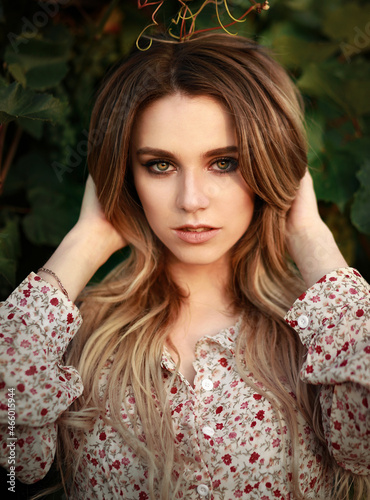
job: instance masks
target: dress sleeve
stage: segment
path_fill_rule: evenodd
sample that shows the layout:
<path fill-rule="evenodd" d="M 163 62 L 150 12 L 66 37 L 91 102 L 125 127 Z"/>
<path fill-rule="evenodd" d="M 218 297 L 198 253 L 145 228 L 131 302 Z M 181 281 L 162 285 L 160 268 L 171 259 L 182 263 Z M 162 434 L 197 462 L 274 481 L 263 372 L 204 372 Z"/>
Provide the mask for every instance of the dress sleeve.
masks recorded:
<path fill-rule="evenodd" d="M 356 474 L 367 476 L 370 472 L 370 307 L 369 285 L 355 269 L 343 268 L 324 276 L 314 285 L 299 297 L 288 312 L 285 319 L 297 332 L 308 351 L 307 356 L 300 373 L 301 379 L 305 382 L 321 386 L 320 400 L 322 408 L 324 430 L 329 450 L 340 466 Z"/>
<path fill-rule="evenodd" d="M 32 272 L 0 307 L 0 436 L 2 444 L 0 450 L 0 465 L 9 469 L 11 462 L 11 452 L 10 443 L 15 443 L 15 471 L 18 479 L 26 483 L 32 483 L 42 478 L 47 473 L 54 459 L 57 434 L 56 420 L 83 391 L 81 377 L 73 366 L 63 366 L 62 358 L 69 343 L 81 325 L 82 320 L 77 307 L 58 290 Z M 11 428 L 13 412 L 15 412 L 15 427 Z"/>

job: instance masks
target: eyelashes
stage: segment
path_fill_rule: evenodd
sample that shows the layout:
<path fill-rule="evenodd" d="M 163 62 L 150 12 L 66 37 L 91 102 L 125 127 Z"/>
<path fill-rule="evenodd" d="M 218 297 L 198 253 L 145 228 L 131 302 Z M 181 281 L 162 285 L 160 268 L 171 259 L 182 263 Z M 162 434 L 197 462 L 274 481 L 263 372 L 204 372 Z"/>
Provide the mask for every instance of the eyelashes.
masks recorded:
<path fill-rule="evenodd" d="M 224 158 L 220 158 L 216 160 L 213 164 L 213 165 L 217 165 L 218 170 L 216 170 L 217 172 L 222 174 L 225 173 L 230 173 L 235 171 L 238 167 L 238 160 L 234 158 L 230 157 L 226 157 Z"/>
<path fill-rule="evenodd" d="M 236 171 L 238 167 L 238 160 L 232 157 L 222 157 L 214 160 L 210 167 L 216 167 L 210 169 L 217 174 L 223 174 L 232 173 Z M 155 175 L 165 175 L 169 173 L 174 172 L 177 170 L 170 161 L 162 159 L 154 159 L 156 160 L 151 160 L 143 164 L 144 167 L 148 169 L 149 172 Z"/>
<path fill-rule="evenodd" d="M 150 173 L 162 175 L 167 173 L 170 172 L 175 171 L 175 169 L 169 161 L 163 160 L 151 160 L 142 165 L 145 167 L 149 170 Z"/>

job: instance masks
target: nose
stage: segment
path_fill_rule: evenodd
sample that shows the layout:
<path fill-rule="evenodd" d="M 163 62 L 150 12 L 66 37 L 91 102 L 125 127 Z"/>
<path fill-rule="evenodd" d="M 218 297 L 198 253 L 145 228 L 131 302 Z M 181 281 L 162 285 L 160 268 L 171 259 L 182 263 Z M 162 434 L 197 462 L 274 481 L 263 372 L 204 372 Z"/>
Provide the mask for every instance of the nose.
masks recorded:
<path fill-rule="evenodd" d="M 180 209 L 190 213 L 193 213 L 199 210 L 207 208 L 210 202 L 210 188 L 204 176 L 196 172 L 187 171 L 189 172 L 183 172 L 179 181 L 177 197 L 177 205 Z"/>

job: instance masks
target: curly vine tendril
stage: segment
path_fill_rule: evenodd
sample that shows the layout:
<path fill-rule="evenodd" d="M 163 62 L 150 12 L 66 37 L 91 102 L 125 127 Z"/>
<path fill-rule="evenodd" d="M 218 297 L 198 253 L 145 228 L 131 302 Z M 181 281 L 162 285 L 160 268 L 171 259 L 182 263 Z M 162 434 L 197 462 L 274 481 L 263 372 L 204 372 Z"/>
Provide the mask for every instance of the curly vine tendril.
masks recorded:
<path fill-rule="evenodd" d="M 238 18 L 236 18 L 232 15 L 228 4 L 228 0 L 205 0 L 196 12 L 191 11 L 189 4 L 193 0 L 178 0 L 180 7 L 178 13 L 171 21 L 171 25 L 180 25 L 180 34 L 176 36 L 173 32 L 173 26 L 168 27 L 168 32 L 174 40 L 181 41 L 188 39 L 195 34 L 214 30 L 218 29 L 222 29 L 230 35 L 237 35 L 237 33 L 232 33 L 226 29 L 237 23 L 245 22 L 247 15 L 252 11 L 259 13 L 263 10 L 267 10 L 270 8 L 268 0 L 261 3 L 250 0 L 253 5 L 247 9 L 245 13 Z M 152 44 L 151 38 L 145 48 L 140 47 L 140 40 L 150 28 L 160 25 L 156 18 L 159 11 L 166 0 L 155 1 L 143 0 L 138 0 L 138 10 L 150 6 L 156 6 L 151 18 L 152 22 L 143 29 L 136 40 L 136 45 L 138 49 L 143 51 L 148 50 Z M 219 26 L 218 26 L 195 31 L 196 20 L 201 11 L 209 4 L 215 4 L 215 12 Z M 228 24 L 224 25 L 220 17 L 219 6 L 222 2 L 227 13 L 232 22 Z"/>

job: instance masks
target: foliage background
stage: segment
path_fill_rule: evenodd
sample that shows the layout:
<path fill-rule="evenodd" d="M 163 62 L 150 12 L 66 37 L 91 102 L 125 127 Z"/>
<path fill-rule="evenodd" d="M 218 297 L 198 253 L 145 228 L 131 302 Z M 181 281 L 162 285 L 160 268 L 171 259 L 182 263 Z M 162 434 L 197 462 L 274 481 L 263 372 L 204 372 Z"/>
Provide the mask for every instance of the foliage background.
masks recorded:
<path fill-rule="evenodd" d="M 91 108 L 99 84 L 106 73 L 129 49 L 145 26 L 149 24 L 155 7 L 137 8 L 137 0 L 55 0 L 50 2 L 32 0 L 0 1 L 0 154 L 2 187 L 0 201 L 0 297 L 4 298 L 31 270 L 37 270 L 46 260 L 77 219 L 86 173 L 87 133 Z M 322 216 L 332 230 L 348 262 L 370 279 L 370 161 L 369 157 L 370 107 L 369 91 L 370 85 L 370 4 L 365 0 L 270 0 L 270 11 L 253 12 L 246 17 L 246 21 L 228 28 L 231 32 L 254 38 L 272 49 L 277 59 L 288 69 L 304 96 L 310 147 L 309 161 Z M 180 7 L 178 0 L 165 0 L 157 16 L 159 23 L 168 28 Z M 198 18 L 196 28 L 200 29 L 217 25 L 214 5 L 209 4 Z M 250 5 L 249 0 L 235 0 L 227 2 L 234 17 L 241 16 Z M 94 279 L 98 279 L 122 256 L 114 256 Z M 21 485 L 17 488 L 21 498 L 25 498 L 32 487 L 21 489 Z M 204 2 L 192 0 L 187 3 L 194 11 Z M 225 10 L 220 6 L 224 23 L 231 22 Z M 178 32 L 178 26 L 172 24 L 174 32 Z"/>

